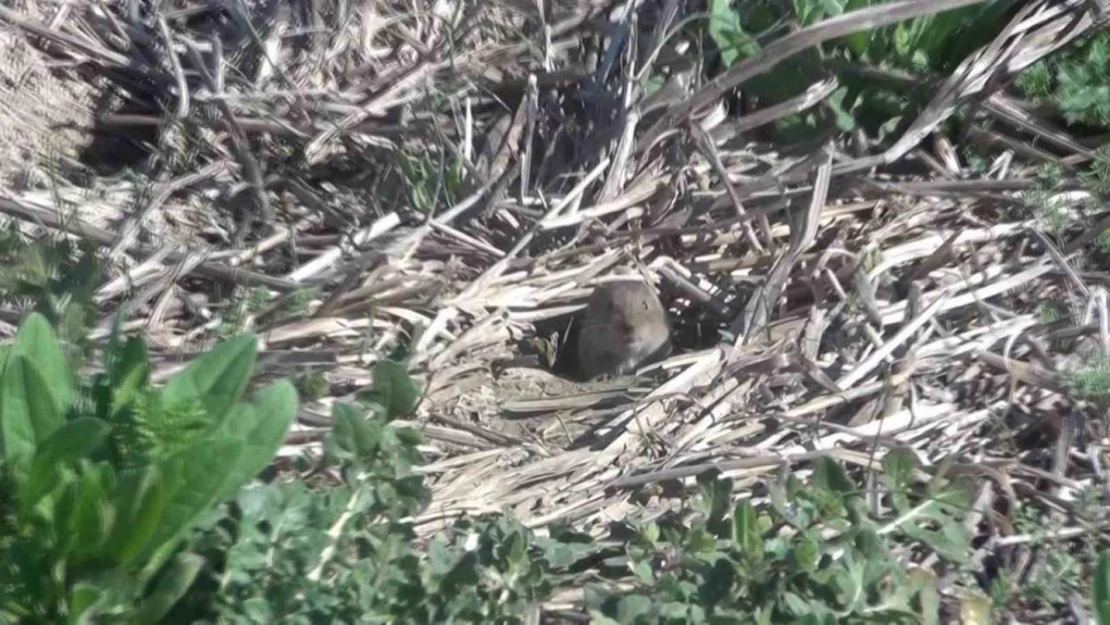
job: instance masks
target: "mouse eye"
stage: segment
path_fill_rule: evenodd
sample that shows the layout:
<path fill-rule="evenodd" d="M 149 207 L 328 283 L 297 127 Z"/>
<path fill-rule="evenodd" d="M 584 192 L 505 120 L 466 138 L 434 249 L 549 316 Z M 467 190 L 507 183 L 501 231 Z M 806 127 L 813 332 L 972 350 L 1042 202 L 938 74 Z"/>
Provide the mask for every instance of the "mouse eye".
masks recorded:
<path fill-rule="evenodd" d="M 649 305 L 647 301 L 643 301 L 642 304 L 644 310 L 649 310 Z"/>

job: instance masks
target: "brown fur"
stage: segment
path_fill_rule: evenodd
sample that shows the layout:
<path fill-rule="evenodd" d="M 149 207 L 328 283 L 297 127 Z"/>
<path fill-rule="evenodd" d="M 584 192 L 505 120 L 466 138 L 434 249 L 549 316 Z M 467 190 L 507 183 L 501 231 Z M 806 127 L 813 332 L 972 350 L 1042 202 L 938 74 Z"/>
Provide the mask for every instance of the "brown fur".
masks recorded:
<path fill-rule="evenodd" d="M 587 379 L 605 375 L 622 375 L 633 372 L 642 364 L 666 354 L 670 348 L 670 329 L 665 310 L 650 286 L 643 282 L 621 281 L 600 286 L 591 295 L 582 319 L 582 325 L 578 340 L 578 364 L 580 376 Z"/>

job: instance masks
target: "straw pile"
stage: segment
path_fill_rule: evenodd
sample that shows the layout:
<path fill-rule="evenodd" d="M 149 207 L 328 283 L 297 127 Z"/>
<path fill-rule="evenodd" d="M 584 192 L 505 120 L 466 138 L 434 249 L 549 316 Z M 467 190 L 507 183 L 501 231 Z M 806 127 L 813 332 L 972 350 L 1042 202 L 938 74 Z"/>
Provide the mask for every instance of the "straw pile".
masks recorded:
<path fill-rule="evenodd" d="M 367 365 L 405 343 L 427 396 L 414 419 L 425 432 L 434 503 L 419 525 L 431 532 L 462 513 L 509 509 L 535 528 L 561 518 L 583 524 L 624 516 L 645 501 L 666 504 L 654 485 L 716 468 L 745 486 L 796 469 L 821 452 L 855 466 L 873 466 L 890 448 L 912 448 L 927 473 L 958 472 L 981 478 L 980 510 L 1012 511 L 1034 502 L 1066 517 L 1076 488 L 1101 475 L 1101 410 L 1067 396 L 1067 373 L 1083 352 L 1110 348 L 1104 274 L 1083 271 L 1080 253 L 1103 226 L 1082 221 L 1089 194 L 1067 189 L 1051 199 L 1074 228 L 1052 236 L 1026 207 L 1039 165 L 1080 166 L 1094 159 L 1094 143 L 1069 136 L 1003 88 L 1022 70 L 1098 25 L 1086 0 L 1026 2 L 997 36 L 946 77 L 884 76 L 933 95 L 929 104 L 882 145 L 834 134 L 788 151 L 760 139 L 773 121 L 816 107 L 837 88 L 832 77 L 786 103 L 738 114 L 729 99 L 736 88 L 819 42 L 976 1 L 911 0 L 874 6 L 783 35 L 709 81 L 673 81 L 654 99 L 641 98 L 637 87 L 653 66 L 682 56 L 666 35 L 692 10 L 679 0 L 627 4 L 608 0 L 467 2 L 207 3 L 181 0 L 148 15 L 126 2 L 37 3 L 0 9 L 0 24 L 99 96 L 91 131 L 104 159 L 135 150 L 131 175 L 99 179 L 95 189 L 55 178 L 49 186 L 12 186 L 0 195 L 0 210 L 33 232 L 61 231 L 100 247 L 110 262 L 110 278 L 95 292 L 106 335 L 112 314 L 129 310 L 125 328 L 145 331 L 166 375 L 214 340 L 248 287 L 267 301 L 238 322 L 264 339 L 263 376 L 324 374 L 327 396 L 306 404 L 286 454 L 313 448 L 328 429 L 328 405 L 370 382 Z M 632 270 L 656 283 L 676 323 L 677 354 L 641 375 L 636 386 L 574 385 L 541 370 L 514 366 L 524 348 L 583 304 L 592 286 Z M 979 107 L 964 134 L 1002 150 L 986 171 L 974 171 L 938 129 L 965 106 Z M 1049 299 L 1073 302 L 1072 314 L 1046 321 L 1038 305 Z M 1016 547 L 1028 540 L 994 521 L 994 539 Z M 308 301 L 305 314 L 286 316 L 281 308 L 299 297 Z"/>

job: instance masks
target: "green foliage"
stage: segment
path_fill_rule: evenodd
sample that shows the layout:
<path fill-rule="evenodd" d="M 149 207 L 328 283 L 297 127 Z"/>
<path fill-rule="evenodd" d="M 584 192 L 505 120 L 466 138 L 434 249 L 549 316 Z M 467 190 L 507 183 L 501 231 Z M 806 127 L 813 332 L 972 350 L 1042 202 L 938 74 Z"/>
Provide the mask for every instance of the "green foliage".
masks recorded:
<path fill-rule="evenodd" d="M 566 550 L 538 538 L 518 523 L 502 516 L 463 520 L 419 550 L 411 519 L 429 505 L 429 492 L 413 467 L 419 462 L 418 432 L 395 426 L 391 421 L 410 412 L 416 401 L 415 387 L 401 364 L 385 360 L 375 365 L 373 392 L 365 396 L 379 400 L 367 413 L 353 405 L 337 404 L 333 410 L 334 428 L 326 443 L 328 466 L 338 469 L 343 481 L 311 487 L 306 480 L 264 485 L 244 491 L 225 517 L 211 517 L 192 538 L 192 550 L 206 554 L 213 566 L 203 571 L 197 590 L 175 610 L 169 621 L 185 623 L 200 619 L 231 623 L 304 623 L 308 622 L 377 623 L 521 623 L 528 607 L 551 594 L 555 564 L 565 561 Z"/>
<path fill-rule="evenodd" d="M 1046 165 L 1039 170 L 1033 187 L 1029 189 L 1025 197 L 1027 203 L 1039 220 L 1043 222 L 1049 231 L 1059 233 L 1063 231 L 1068 225 L 1068 215 L 1065 207 L 1053 200 L 1053 196 L 1063 191 L 1065 184 L 1065 174 L 1059 166 L 1053 165 Z"/>
<path fill-rule="evenodd" d="M 729 0 L 711 0 L 710 7 L 709 33 L 719 49 L 722 60 L 726 66 L 731 66 L 740 59 L 752 57 L 758 53 L 759 47 L 753 38 L 745 32 L 740 16 L 740 12 L 733 9 L 730 4 Z"/>
<path fill-rule="evenodd" d="M 970 53 L 991 42 L 1005 24 L 1007 16 L 1020 4 L 1014 0 L 991 0 L 980 4 L 926 16 L 878 29 L 863 31 L 805 51 L 778 65 L 775 70 L 746 81 L 744 95 L 757 107 L 767 107 L 799 95 L 818 81 L 835 74 L 841 86 L 819 109 L 782 119 L 777 125 L 783 139 L 792 140 L 811 137 L 815 129 L 834 123 L 842 130 L 851 130 L 858 124 L 875 136 L 883 137 L 931 96 L 930 89 L 907 90 L 897 79 L 884 84 L 874 75 L 858 71 L 864 67 L 907 72 L 926 80 L 947 77 Z M 784 35 L 783 25 L 791 22 L 803 27 L 890 0 L 796 0 L 787 3 L 771 0 L 731 3 L 727 0 L 711 0 L 708 31 L 726 68 L 759 52 L 757 41 Z"/>
<path fill-rule="evenodd" d="M 460 520 L 427 542 L 418 540 L 411 519 L 427 508 L 430 494 L 413 468 L 419 460 L 419 434 L 392 423 L 414 407 L 417 395 L 402 365 L 387 360 L 376 364 L 368 412 L 340 403 L 333 408 L 334 428 L 326 443 L 325 464 L 312 470 L 342 476 L 339 482 L 306 479 L 257 486 L 241 493 L 234 507 L 208 517 L 193 535 L 189 551 L 205 554 L 208 562 L 190 596 L 177 605 L 166 622 L 276 623 L 524 623 L 529 612 L 561 587 L 578 587 L 588 580 L 586 605 L 596 623 L 805 622 L 885 623 L 936 622 L 938 598 L 930 576 L 908 572 L 904 559 L 891 555 L 896 540 L 922 541 L 952 563 L 966 560 L 968 536 L 959 519 L 968 499 L 962 489 L 924 490 L 913 486 L 914 457 L 907 452 L 891 452 L 882 464 L 888 519 L 871 519 L 864 497 L 843 468 L 828 458 L 817 462 L 809 485 L 792 478 L 765 510 L 746 502 L 734 505 L 731 481 L 703 476 L 691 510 L 654 521 L 613 523 L 609 537 L 597 542 L 562 525 L 550 526 L 547 537 L 540 537 L 505 515 Z M 615 584 L 629 573 L 633 575 L 632 587 Z"/>
<path fill-rule="evenodd" d="M 1054 83 L 1053 74 L 1047 62 L 1041 61 L 1028 68 L 1020 74 L 1015 82 L 1018 88 L 1028 96 L 1037 99 L 1046 99 L 1052 95 Z"/>
<path fill-rule="evenodd" d="M 1059 300 L 1045 299 L 1037 303 L 1037 318 L 1040 323 L 1047 324 L 1066 319 L 1069 317 L 1069 313 L 1068 308 L 1065 302 Z"/>
<path fill-rule="evenodd" d="M 1110 34 L 1099 32 L 1081 44 L 1069 46 L 1057 54 L 1039 62 L 1024 72 L 1016 84 L 1028 97 L 1052 103 L 1058 108 L 1068 123 L 1110 128 L 1110 82 L 1106 81 L 1110 73 Z"/>
<path fill-rule="evenodd" d="M 1080 180 L 1084 188 L 1100 199 L 1110 199 L 1110 148 L 1103 146 L 1095 151 L 1095 156 L 1089 168 L 1080 174 Z"/>
<path fill-rule="evenodd" d="M 1110 551 L 1104 551 L 1099 556 L 1093 581 L 1092 600 L 1092 605 L 1096 621 L 1100 625 L 1110 625 Z"/>
<path fill-rule="evenodd" d="M 1093 573 L 1095 593 L 1099 592 L 1096 568 L 1099 555 L 1095 549 L 1097 541 L 1087 541 L 1083 537 L 1061 538 L 1074 519 L 1098 519 L 1102 514 L 1100 489 L 1094 486 L 1076 491 L 1074 516 L 1057 516 L 1038 506 L 1028 505 L 1013 510 L 1014 532 L 1030 536 L 1028 544 L 1035 549 L 1037 565 L 1026 570 L 1000 570 L 988 589 L 998 617 L 995 622 L 1003 622 L 1009 614 L 1012 620 L 1028 614 L 1033 610 L 1040 612 L 1069 609 L 1077 599 L 1090 592 Z M 1092 598 L 1091 608 L 1097 613 L 1097 598 Z"/>
<path fill-rule="evenodd" d="M 1069 373 L 1066 380 L 1069 392 L 1074 396 L 1080 398 L 1104 400 L 1110 397 L 1110 358 L 1103 357 L 1092 360 L 1083 367 Z"/>
<path fill-rule="evenodd" d="M 269 291 L 263 287 L 255 287 L 247 288 L 239 287 L 231 299 L 226 310 L 222 316 L 221 336 L 227 338 L 244 331 L 246 322 L 249 318 L 259 313 L 269 305 L 272 299 Z"/>
<path fill-rule="evenodd" d="M 632 591 L 617 593 L 598 585 L 587 590 L 587 605 L 598 623 L 777 623 L 781 622 L 852 623 L 936 622 L 937 591 L 924 576 L 909 574 L 904 560 L 891 554 L 896 536 L 921 541 L 954 563 L 966 559 L 969 537 L 958 519 L 968 497 L 961 489 L 931 492 L 912 502 L 911 480 L 915 459 L 907 452 L 892 452 L 884 463 L 884 481 L 895 521 L 884 524 L 868 516 L 865 498 L 841 467 L 830 459 L 819 460 L 809 486 L 791 478 L 783 491 L 772 492 L 772 508 L 760 512 L 747 501 L 732 505 L 731 481 L 700 478 L 701 493 L 693 503 L 693 514 L 667 516 L 659 521 L 629 528 L 625 548 L 636 582 Z"/>
<path fill-rule="evenodd" d="M 892 551 L 896 541 L 909 539 L 927 545 L 950 563 L 966 559 L 968 537 L 958 517 L 967 502 L 963 490 L 925 490 L 914 485 L 915 458 L 907 452 L 890 452 L 883 463 L 884 513 L 874 519 L 860 489 L 841 466 L 829 459 L 817 460 L 808 485 L 793 478 L 771 492 L 771 506 L 758 508 L 745 500 L 735 505 L 731 482 L 704 476 L 690 510 L 654 521 L 614 523 L 606 540 L 598 542 L 559 525 L 542 538 L 504 514 L 462 519 L 433 538 L 419 538 L 413 521 L 431 502 L 420 472 L 419 433 L 395 422 L 415 409 L 421 395 L 401 362 L 380 361 L 373 370 L 374 387 L 359 395 L 365 406 L 337 404 L 320 466 L 298 461 L 304 479 L 240 487 L 268 463 L 294 417 L 296 397 L 289 383 L 264 388 L 249 405 L 240 401 L 256 356 L 253 336 L 226 341 L 181 371 L 162 389 L 151 388 L 145 346 L 137 339 L 111 342 L 102 373 L 87 388 L 72 381 L 45 319 L 29 318 L 0 366 L 0 403 L 5 445 L 0 471 L 0 563 L 0 616 L 3 621 L 160 623 L 520 623 L 557 589 L 589 583 L 585 602 L 597 622 L 646 623 L 747 622 L 936 622 L 937 595 L 928 575 L 914 575 Z"/>
<path fill-rule="evenodd" d="M 308 371 L 294 378 L 294 384 L 300 397 L 307 401 L 314 401 L 326 396 L 330 388 L 327 380 L 323 374 L 319 372 Z"/>
<path fill-rule="evenodd" d="M 14 343 L 4 349 L 0 371 L 0 426 L 4 452 L 0 464 L 0 515 L 6 528 L 0 546 L 0 622 L 85 622 L 156 623 L 188 589 L 202 564 L 196 555 L 177 552 L 182 538 L 215 503 L 232 495 L 271 461 L 296 413 L 296 396 L 290 384 L 281 381 L 258 392 L 254 404 L 239 403 L 255 358 L 255 338 L 247 336 L 224 343 L 175 375 L 163 390 L 150 387 L 146 347 L 138 338 L 122 343 L 115 337 L 106 352 L 104 372 L 86 384 L 72 375 L 47 319 L 34 313 L 22 325 Z"/>
<path fill-rule="evenodd" d="M 87 339 L 89 331 L 96 319 L 96 309 L 93 297 L 102 277 L 103 272 L 93 247 L 79 247 L 69 238 L 45 238 L 27 241 L 14 224 L 0 232 L 0 299 L 17 308 L 37 312 L 43 315 L 58 332 L 67 358 L 74 364 L 81 364 L 90 354 L 91 346 Z"/>
<path fill-rule="evenodd" d="M 390 360 L 384 360 L 377 363 L 372 373 L 373 385 L 370 389 L 358 393 L 358 399 L 376 412 L 382 414 L 391 419 L 409 413 L 414 410 L 419 399 L 419 391 L 402 363 Z"/>
<path fill-rule="evenodd" d="M 431 154 L 406 151 L 398 151 L 396 161 L 401 179 L 408 192 L 408 201 L 413 209 L 419 212 L 428 214 L 433 213 L 442 198 L 455 196 L 463 187 L 465 171 L 461 161 L 455 158 L 451 164 L 446 164 L 446 158 L 442 156 L 436 161 Z"/>

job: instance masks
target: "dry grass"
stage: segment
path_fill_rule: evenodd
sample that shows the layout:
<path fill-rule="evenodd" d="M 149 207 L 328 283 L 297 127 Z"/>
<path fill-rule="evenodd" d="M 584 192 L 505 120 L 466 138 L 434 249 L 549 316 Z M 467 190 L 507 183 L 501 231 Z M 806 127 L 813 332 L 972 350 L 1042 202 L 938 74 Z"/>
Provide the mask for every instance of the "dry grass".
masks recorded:
<path fill-rule="evenodd" d="M 148 333 L 168 375 L 186 355 L 217 339 L 235 285 L 262 286 L 278 303 L 249 315 L 240 326 L 264 337 L 266 376 L 323 372 L 330 396 L 307 405 L 286 454 L 313 447 L 328 427 L 328 404 L 370 381 L 366 365 L 410 341 L 412 371 L 427 387 L 417 419 L 425 431 L 434 504 L 418 523 L 429 532 L 465 512 L 511 510 L 532 527 L 565 518 L 589 527 L 627 514 L 645 499 L 665 505 L 654 485 L 716 468 L 745 487 L 804 466 L 818 452 L 867 468 L 896 446 L 914 450 L 927 474 L 981 475 L 982 531 L 1021 549 L 1005 516 L 1033 503 L 1069 519 L 1076 491 L 1103 482 L 1101 409 L 1066 394 L 1066 373 L 1085 341 L 1104 351 L 1110 343 L 1104 274 L 1083 269 L 1081 191 L 1057 197 L 1070 229 L 1049 232 L 1023 203 L 1039 164 L 1082 165 L 1094 153 L 1000 88 L 1023 69 L 1096 25 L 1085 0 L 1028 2 L 995 41 L 931 86 L 933 99 L 896 139 L 878 146 L 830 137 L 805 154 L 787 154 L 753 137 L 775 119 L 820 105 L 836 85 L 826 81 L 786 104 L 737 116 L 724 103 L 730 90 L 817 42 L 975 0 L 913 0 L 861 10 L 787 35 L 709 82 L 684 88 L 650 111 L 636 95 L 637 78 L 673 52 L 664 36 L 689 10 L 677 0 L 646 3 L 618 64 L 598 37 L 598 26 L 623 17 L 626 5 L 612 1 L 297 3 L 297 12 L 247 3 L 164 3 L 162 12 L 132 20 L 117 2 L 48 4 L 37 14 L 0 8 L 0 21 L 82 72 L 108 78 L 97 133 L 153 137 L 154 150 L 130 180 L 100 179 L 95 203 L 80 183 L 3 191 L 0 211 L 36 229 L 61 230 L 102 246 L 114 269 L 96 297 L 102 314 L 131 311 L 124 327 Z M 680 352 L 644 374 L 635 389 L 571 384 L 541 371 L 510 366 L 520 342 L 583 304 L 591 286 L 621 271 L 641 271 L 657 283 L 679 326 Z M 967 137 L 1004 149 L 986 173 L 975 172 L 937 129 L 961 106 L 981 106 Z M 318 290 L 305 316 L 282 319 L 279 303 L 307 286 Z M 1077 313 L 1060 321 L 1041 321 L 1038 306 L 1049 299 L 1067 302 Z"/>

